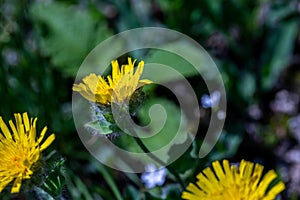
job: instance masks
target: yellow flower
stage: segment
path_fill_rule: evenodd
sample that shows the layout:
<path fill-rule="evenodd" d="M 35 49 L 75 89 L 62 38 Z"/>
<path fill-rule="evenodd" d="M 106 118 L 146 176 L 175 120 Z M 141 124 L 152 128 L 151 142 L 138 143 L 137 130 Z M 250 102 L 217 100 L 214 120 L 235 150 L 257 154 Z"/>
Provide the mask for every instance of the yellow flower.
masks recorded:
<path fill-rule="evenodd" d="M 107 76 L 107 80 L 100 76 L 93 73 L 83 78 L 83 83 L 78 84 L 74 84 L 73 91 L 79 92 L 83 97 L 92 102 L 101 103 L 99 104 L 109 105 L 111 102 L 120 103 L 128 100 L 135 90 L 144 85 L 152 83 L 150 80 L 140 80 L 140 77 L 143 71 L 144 65 L 144 61 L 140 61 L 135 72 L 134 71 L 134 66 L 136 59 L 132 62 L 131 58 L 128 58 L 128 65 L 122 65 L 120 70 L 117 60 L 112 61 L 112 76 Z"/>
<path fill-rule="evenodd" d="M 40 157 L 40 153 L 45 149 L 52 143 L 55 138 L 55 134 L 51 134 L 43 143 L 42 141 L 48 127 L 44 127 L 38 139 L 36 137 L 36 124 L 37 118 L 29 120 L 27 113 L 23 113 L 23 115 L 16 113 L 15 116 L 16 123 L 14 124 L 11 119 L 9 123 L 11 130 L 13 134 L 12 134 L 0 115 L 0 127 L 2 131 L 2 135 L 0 132 L 0 192 L 11 182 L 14 180 L 13 187 L 12 185 L 11 193 L 16 193 L 20 191 L 21 184 L 23 179 L 29 179 L 33 173 L 32 168 L 33 164 L 37 162 Z"/>
<path fill-rule="evenodd" d="M 274 170 L 268 171 L 260 181 L 263 171 L 263 166 L 259 164 L 256 164 L 242 160 L 238 168 L 234 165 L 230 166 L 228 160 L 223 160 L 223 168 L 220 164 L 218 160 L 212 163 L 213 168 L 214 172 L 209 167 L 205 169 L 197 175 L 197 186 L 191 183 L 187 186 L 187 191 L 183 192 L 182 197 L 183 199 L 192 200 L 271 200 L 275 199 L 278 194 L 285 189 L 285 185 L 281 181 L 270 188 L 270 184 L 277 176 Z"/>

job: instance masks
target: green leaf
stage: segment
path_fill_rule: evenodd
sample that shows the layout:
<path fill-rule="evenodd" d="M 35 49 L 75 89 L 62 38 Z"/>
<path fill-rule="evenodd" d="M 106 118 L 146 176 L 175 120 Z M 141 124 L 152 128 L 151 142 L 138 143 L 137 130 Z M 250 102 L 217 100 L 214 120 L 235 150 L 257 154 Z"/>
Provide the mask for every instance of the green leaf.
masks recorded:
<path fill-rule="evenodd" d="M 207 71 L 212 64 L 211 60 L 207 56 L 204 51 L 200 50 L 199 47 L 195 46 L 187 40 L 181 39 L 169 43 L 161 47 L 163 50 L 151 49 L 146 58 L 144 59 L 146 64 L 154 63 L 158 63 L 162 65 L 165 65 L 174 69 L 179 73 L 172 73 L 167 76 L 163 73 L 159 73 L 153 68 L 148 69 L 146 66 L 144 73 L 155 74 L 155 80 L 159 81 L 164 82 L 172 81 L 182 79 L 182 76 L 186 77 L 190 77 L 194 76 L 199 75 L 199 69 L 204 71 L 202 73 L 209 73 L 205 71 Z M 201 62 L 197 63 L 197 69 L 190 63 L 186 60 L 199 60 L 200 57 Z M 170 52 L 175 52 L 182 55 L 184 55 L 187 57 L 182 57 L 179 55 Z"/>
<path fill-rule="evenodd" d="M 56 2 L 49 3 L 35 3 L 30 6 L 30 15 L 37 26 L 35 27 L 39 34 L 42 53 L 47 56 L 50 56 L 52 64 L 58 68 L 67 75 L 71 76 L 75 76 L 81 63 L 96 42 L 103 40 L 104 36 L 110 35 L 107 26 L 103 21 L 96 23 L 97 21 L 93 18 L 89 12 L 80 10 L 62 3 Z"/>
<path fill-rule="evenodd" d="M 157 98 L 153 98 L 148 101 L 143 105 L 139 111 L 138 116 L 142 124 L 148 124 L 150 121 L 149 115 L 149 111 L 151 107 L 154 114 L 153 118 L 149 127 L 149 133 L 157 133 L 151 137 L 145 138 L 140 138 L 150 151 L 154 151 L 166 146 L 176 137 L 174 144 L 181 144 L 186 142 L 188 136 L 185 119 L 180 110 L 174 103 L 168 100 L 164 99 Z M 172 146 L 168 146 L 170 147 L 166 149 L 166 153 L 161 155 L 160 159 L 165 160 L 169 159 L 168 152 Z M 158 127 L 161 127 L 161 123 L 165 121 L 161 130 L 158 130 Z M 152 105 L 159 105 L 163 107 L 153 108 Z M 181 122 L 183 123 L 181 127 L 178 126 Z M 162 113 L 162 111 L 166 113 L 166 116 Z M 164 111 L 160 110 L 164 108 Z"/>
<path fill-rule="evenodd" d="M 159 156 L 160 160 L 166 161 L 170 158 L 169 153 L 171 147 L 175 145 L 185 143 L 189 137 L 186 125 L 185 116 L 181 114 L 180 109 L 172 102 L 168 100 L 160 98 L 152 98 L 147 101 L 143 104 L 139 110 L 137 115 L 141 125 L 147 125 L 147 131 L 135 130 L 138 136 L 142 135 L 145 136 L 148 134 L 154 134 L 146 138 L 141 138 L 141 140 L 150 152 L 153 152 L 159 150 Z M 127 134 L 121 134 L 115 142 L 119 146 L 131 152 L 142 153 L 143 151 L 139 145 L 136 142 L 133 137 Z M 182 119 L 182 123 L 180 129 L 179 126 Z M 148 114 L 152 116 L 151 121 Z M 149 112 L 149 108 L 151 112 Z M 170 143 L 172 140 L 172 144 Z"/>
<path fill-rule="evenodd" d="M 74 175 L 74 176 L 73 180 L 74 178 L 75 185 L 77 189 L 76 194 L 77 192 L 77 196 L 87 200 L 91 200 L 93 199 L 87 187 L 82 181 L 80 178 Z M 73 196 L 75 196 L 74 194 Z"/>
<path fill-rule="evenodd" d="M 160 50 L 157 50 L 152 53 L 145 59 L 145 63 L 157 63 L 169 66 L 176 70 L 186 77 L 190 77 L 198 74 L 196 69 L 189 63 L 188 62 L 177 55 L 169 52 Z M 166 77 L 165 74 L 163 74 L 155 73 L 156 79 L 165 81 L 166 82 L 174 80 L 180 79 L 180 77 L 177 77 L 176 74 L 169 76 Z M 163 76 L 160 79 L 159 76 Z M 176 48 L 178 47 L 173 47 Z"/>
<path fill-rule="evenodd" d="M 239 91 L 239 92 L 244 99 L 248 101 L 252 98 L 255 92 L 256 88 L 256 84 L 254 76 L 252 75 L 248 72 L 240 75 L 239 85 L 238 83 L 237 87 Z"/>
<path fill-rule="evenodd" d="M 265 65 L 263 70 L 264 72 L 262 81 L 262 85 L 263 89 L 267 90 L 271 88 L 276 82 L 281 72 L 288 64 L 293 51 L 294 43 L 297 35 L 298 25 L 298 21 L 294 20 L 296 21 L 291 21 L 284 23 L 277 33 L 272 33 L 273 35 L 269 40 L 269 45 L 266 50 L 271 51 L 271 55 L 268 61 Z M 268 54 L 268 52 L 265 53 Z"/>
<path fill-rule="evenodd" d="M 158 187 L 155 188 L 147 191 L 145 194 L 146 200 L 148 199 L 151 200 L 170 200 L 181 199 L 181 193 L 182 189 L 181 189 L 180 185 L 175 183 L 176 184 L 169 184 L 163 187 L 158 188 Z"/>
<path fill-rule="evenodd" d="M 190 146 L 188 150 L 179 158 L 170 165 L 170 167 L 174 169 L 177 172 L 182 174 L 187 172 L 189 169 L 193 169 L 197 164 L 198 159 L 199 161 L 198 154 L 196 158 L 192 157 L 192 153 L 195 147 L 195 142 L 194 144 Z M 170 152 L 173 152 L 177 150 L 175 149 L 181 149 L 180 144 L 176 144 L 178 145 L 174 145 L 170 150 Z"/>
<path fill-rule="evenodd" d="M 216 146 L 214 151 L 211 152 L 210 157 L 211 160 L 220 160 L 222 159 L 231 157 L 235 155 L 242 141 L 242 139 L 241 135 L 235 134 L 231 134 L 224 131 L 223 131 Z"/>
<path fill-rule="evenodd" d="M 295 6 L 295 3 L 297 2 L 292 1 L 282 3 L 282 5 L 281 6 L 277 6 L 270 10 L 267 16 L 266 17 L 266 23 L 273 25 L 289 17 L 294 14 L 296 18 L 297 16 L 297 6 Z"/>
<path fill-rule="evenodd" d="M 179 185 L 180 184 L 169 184 L 163 188 L 164 193 L 166 196 L 165 200 L 171 200 L 180 199 L 181 195 L 181 189 Z"/>
<path fill-rule="evenodd" d="M 156 196 L 155 196 L 149 192 L 146 192 L 145 195 L 145 200 L 162 200 L 162 198 L 160 198 Z"/>
<path fill-rule="evenodd" d="M 102 175 L 107 184 L 108 184 L 114 195 L 117 200 L 123 200 L 122 196 L 119 190 L 117 185 L 116 185 L 115 181 L 109 173 L 106 167 L 102 165 L 98 165 L 98 169 L 99 171 Z"/>
<path fill-rule="evenodd" d="M 141 200 L 141 196 L 138 190 L 132 186 L 127 186 L 129 187 L 126 187 L 124 192 L 125 192 L 124 196 L 124 200 Z"/>

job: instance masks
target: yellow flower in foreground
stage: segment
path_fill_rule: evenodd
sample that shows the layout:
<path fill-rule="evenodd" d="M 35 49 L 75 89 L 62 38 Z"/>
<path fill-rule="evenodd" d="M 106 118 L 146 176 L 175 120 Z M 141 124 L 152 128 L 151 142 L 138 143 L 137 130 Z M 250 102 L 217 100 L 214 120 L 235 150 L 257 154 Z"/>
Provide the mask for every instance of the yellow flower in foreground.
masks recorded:
<path fill-rule="evenodd" d="M 13 187 L 12 185 L 11 193 L 15 193 L 19 192 L 21 185 L 23 179 L 29 179 L 33 173 L 32 168 L 33 164 L 37 162 L 40 157 L 40 153 L 45 149 L 52 143 L 55 138 L 55 134 L 51 134 L 43 143 L 42 141 L 48 127 L 44 127 L 38 139 L 36 137 L 36 124 L 37 118 L 29 120 L 27 113 L 23 113 L 22 117 L 19 113 L 15 115 L 16 124 L 14 124 L 11 119 L 9 122 L 11 132 L 0 115 L 0 127 L 2 131 L 0 135 L 0 192 L 11 182 L 14 180 Z"/>
<path fill-rule="evenodd" d="M 131 58 L 128 58 L 128 65 L 122 65 L 120 70 L 117 60 L 112 61 L 112 76 L 107 76 L 107 80 L 100 76 L 93 73 L 83 78 L 83 83 L 78 84 L 74 84 L 73 91 L 79 92 L 83 97 L 92 102 L 108 105 L 112 102 L 123 102 L 127 100 L 133 94 L 135 90 L 144 85 L 152 83 L 150 80 L 140 80 L 140 77 L 143 71 L 144 65 L 144 61 L 140 61 L 135 72 L 134 71 L 134 66 L 136 59 L 132 62 Z"/>
<path fill-rule="evenodd" d="M 218 160 L 212 163 L 213 168 L 214 172 L 209 167 L 205 169 L 197 175 L 197 186 L 191 183 L 187 186 L 187 191 L 183 192 L 182 197 L 183 199 L 192 200 L 271 200 L 275 199 L 278 194 L 286 188 L 283 182 L 279 182 L 270 188 L 269 189 L 270 184 L 277 176 L 274 170 L 268 171 L 260 181 L 263 171 L 263 166 L 259 164 L 256 164 L 242 160 L 238 168 L 234 165 L 230 166 L 228 160 L 223 160 L 223 168 L 220 164 Z"/>

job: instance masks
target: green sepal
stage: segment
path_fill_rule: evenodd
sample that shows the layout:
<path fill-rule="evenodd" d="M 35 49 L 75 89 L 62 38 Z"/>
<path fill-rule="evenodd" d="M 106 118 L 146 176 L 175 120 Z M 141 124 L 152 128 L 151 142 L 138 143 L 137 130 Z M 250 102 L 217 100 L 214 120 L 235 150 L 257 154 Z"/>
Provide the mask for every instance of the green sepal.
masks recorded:
<path fill-rule="evenodd" d="M 95 131 L 99 134 L 105 135 L 113 133 L 113 132 L 112 128 L 111 130 L 112 124 L 108 122 L 103 120 L 104 121 L 99 121 L 95 120 L 97 121 L 92 121 L 85 124 L 85 127 L 88 129 L 90 129 Z"/>
<path fill-rule="evenodd" d="M 65 160 L 64 159 L 60 159 L 62 160 L 57 161 L 54 166 L 50 172 L 46 177 L 43 185 L 43 189 L 50 194 L 54 195 L 52 196 L 57 196 L 61 195 L 65 184 L 65 178 L 62 172 L 62 169 L 64 165 Z"/>

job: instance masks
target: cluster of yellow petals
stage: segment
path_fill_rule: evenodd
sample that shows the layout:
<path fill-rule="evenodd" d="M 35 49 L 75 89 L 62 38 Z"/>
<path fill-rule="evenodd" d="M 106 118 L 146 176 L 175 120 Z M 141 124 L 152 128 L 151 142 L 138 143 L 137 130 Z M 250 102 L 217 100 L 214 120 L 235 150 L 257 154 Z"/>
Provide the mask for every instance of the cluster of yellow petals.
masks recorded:
<path fill-rule="evenodd" d="M 191 183 L 187 186 L 187 191 L 183 192 L 182 198 L 188 200 L 274 200 L 279 193 L 285 189 L 284 183 L 280 181 L 271 187 L 270 186 L 271 182 L 276 179 L 277 175 L 273 170 L 268 171 L 262 178 L 263 170 L 263 166 L 259 164 L 256 164 L 242 160 L 238 167 L 234 165 L 230 166 L 229 161 L 227 160 L 223 160 L 223 168 L 218 160 L 212 163 L 214 173 L 210 167 L 205 169 L 196 176 L 198 180 L 195 185 Z"/>
<path fill-rule="evenodd" d="M 0 192 L 11 182 L 14 180 L 13 187 L 12 185 L 11 193 L 16 193 L 20 191 L 21 184 L 23 179 L 29 179 L 33 173 L 32 168 L 33 164 L 37 162 L 40 157 L 40 153 L 45 149 L 52 143 L 55 138 L 55 134 L 51 134 L 44 142 L 42 142 L 46 132 L 47 128 L 45 126 L 37 140 L 36 135 L 36 124 L 37 118 L 29 120 L 27 113 L 19 114 L 18 112 L 15 116 L 15 125 L 10 119 L 9 123 L 10 129 L 6 125 L 1 116 L 0 117 L 0 127 L 2 131 L 0 134 Z"/>
<path fill-rule="evenodd" d="M 123 102 L 129 99 L 136 89 L 152 82 L 146 79 L 140 81 L 140 77 L 143 71 L 144 67 L 144 61 L 139 62 L 137 68 L 134 73 L 134 66 L 136 59 L 132 62 L 131 58 L 128 58 L 128 64 L 121 66 L 121 70 L 117 60 L 112 61 L 112 76 L 107 76 L 107 80 L 100 76 L 93 73 L 82 79 L 83 83 L 74 84 L 73 91 L 79 92 L 83 97 L 92 102 L 107 105 L 111 104 L 112 102 L 119 103 Z"/>

